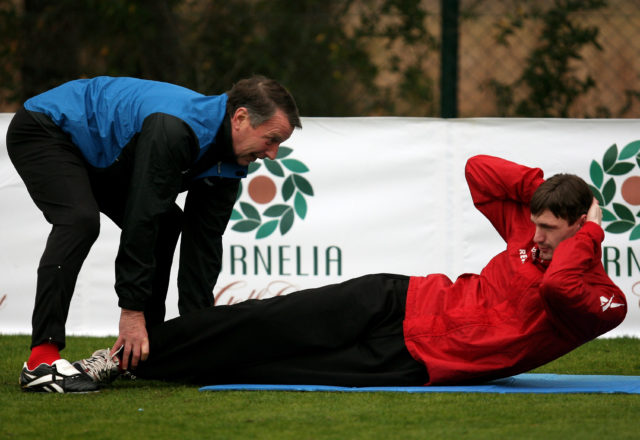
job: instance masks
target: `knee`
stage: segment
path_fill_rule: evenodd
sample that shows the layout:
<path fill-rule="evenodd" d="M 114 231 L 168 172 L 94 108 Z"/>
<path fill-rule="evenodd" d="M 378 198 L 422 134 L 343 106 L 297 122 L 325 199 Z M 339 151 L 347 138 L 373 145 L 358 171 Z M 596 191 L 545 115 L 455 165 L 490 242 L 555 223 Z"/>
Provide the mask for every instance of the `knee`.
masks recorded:
<path fill-rule="evenodd" d="M 94 242 L 98 237 L 100 230 L 100 221 L 99 212 L 87 210 L 77 210 L 73 213 L 73 217 L 71 223 L 75 232 L 79 235 L 83 237 L 83 239 L 90 242 Z"/>

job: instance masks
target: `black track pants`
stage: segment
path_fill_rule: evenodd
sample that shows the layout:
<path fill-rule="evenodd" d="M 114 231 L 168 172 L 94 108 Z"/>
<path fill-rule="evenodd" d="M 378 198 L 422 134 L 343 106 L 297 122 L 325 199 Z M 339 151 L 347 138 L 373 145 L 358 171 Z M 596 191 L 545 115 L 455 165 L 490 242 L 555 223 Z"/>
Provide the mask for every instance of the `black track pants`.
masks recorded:
<path fill-rule="evenodd" d="M 252 300 L 229 306 L 216 306 L 170 320 L 150 330 L 150 357 L 133 373 L 143 378 L 190 381 L 205 384 L 238 383 L 315 384 L 350 386 L 422 385 L 428 381 L 425 367 L 411 357 L 404 343 L 403 326 L 408 278 L 400 275 L 377 274 L 361 277 L 342 283 L 263 300 Z"/>

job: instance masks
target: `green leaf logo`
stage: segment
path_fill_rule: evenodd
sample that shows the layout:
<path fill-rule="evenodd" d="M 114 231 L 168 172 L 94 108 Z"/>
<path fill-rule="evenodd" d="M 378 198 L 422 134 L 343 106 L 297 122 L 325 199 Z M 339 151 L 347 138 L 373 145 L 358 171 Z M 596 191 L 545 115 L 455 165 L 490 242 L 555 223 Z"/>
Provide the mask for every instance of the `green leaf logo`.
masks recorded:
<path fill-rule="evenodd" d="M 593 160 L 590 166 L 590 177 L 591 181 L 590 188 L 602 208 L 603 218 L 603 223 L 608 223 L 605 228 L 607 232 L 618 234 L 629 233 L 629 240 L 635 240 L 640 238 L 640 224 L 636 219 L 640 216 L 640 212 L 634 213 L 634 209 L 628 206 L 640 206 L 640 173 L 636 168 L 640 168 L 640 139 L 627 144 L 620 152 L 616 144 L 611 145 L 606 151 L 601 162 Z M 618 189 L 625 204 L 619 203 L 613 201 Z"/>
<path fill-rule="evenodd" d="M 285 146 L 280 146 L 275 160 L 264 159 L 261 163 L 251 163 L 248 170 L 247 184 L 241 182 L 236 201 L 230 220 L 233 224 L 231 229 L 237 232 L 246 233 L 255 231 L 255 238 L 260 239 L 270 236 L 278 230 L 282 236 L 292 229 L 296 216 L 303 221 L 306 217 L 308 212 L 308 197 L 314 196 L 314 190 L 309 180 L 300 174 L 309 173 L 309 168 L 300 160 L 289 157 L 294 150 Z M 255 174 L 264 165 L 265 174 Z"/>

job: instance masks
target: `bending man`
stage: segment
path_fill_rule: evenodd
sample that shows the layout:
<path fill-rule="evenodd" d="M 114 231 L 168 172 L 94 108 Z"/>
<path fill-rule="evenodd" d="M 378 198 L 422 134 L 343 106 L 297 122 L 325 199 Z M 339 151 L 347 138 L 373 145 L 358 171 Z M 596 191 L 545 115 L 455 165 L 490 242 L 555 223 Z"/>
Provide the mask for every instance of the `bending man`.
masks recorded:
<path fill-rule="evenodd" d="M 124 346 L 124 367 L 134 367 L 149 354 L 147 330 L 163 322 L 170 269 L 178 237 L 182 234 L 178 277 L 179 311 L 181 315 L 213 306 L 213 291 L 221 266 L 221 237 L 230 217 L 241 177 L 245 177 L 247 165 L 257 159 L 275 158 L 280 144 L 291 136 L 293 129 L 301 126 L 296 105 L 291 95 L 277 82 L 263 77 L 255 77 L 240 81 L 228 92 L 217 96 L 206 96 L 172 84 L 129 78 L 99 78 L 72 81 L 28 100 L 13 118 L 7 133 L 8 154 L 34 201 L 52 227 L 39 267 L 34 311 L 31 354 L 22 371 L 20 379 L 23 389 L 31 391 L 78 392 L 96 390 L 95 384 L 78 373 L 58 352 L 65 347 L 65 324 L 78 273 L 99 232 L 99 214 L 104 213 L 122 229 L 119 249 L 115 263 L 116 281 L 115 288 L 121 313 L 118 339 L 114 347 Z M 174 202 L 181 191 L 188 191 L 183 212 Z"/>

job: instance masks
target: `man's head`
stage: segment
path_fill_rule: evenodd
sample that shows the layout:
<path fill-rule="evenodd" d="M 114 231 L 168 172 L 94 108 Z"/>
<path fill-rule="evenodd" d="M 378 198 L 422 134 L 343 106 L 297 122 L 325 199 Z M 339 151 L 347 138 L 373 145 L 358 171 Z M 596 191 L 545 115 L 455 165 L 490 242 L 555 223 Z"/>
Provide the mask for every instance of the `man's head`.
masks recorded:
<path fill-rule="evenodd" d="M 542 259 L 551 259 L 554 251 L 560 242 L 574 235 L 586 221 L 588 211 L 593 201 L 593 195 L 587 184 L 580 177 L 569 174 L 557 174 L 541 184 L 534 194 L 530 204 L 531 218 L 536 227 L 534 242 L 540 247 L 540 255 Z"/>
<path fill-rule="evenodd" d="M 280 144 L 290 137 L 294 128 L 301 128 L 300 119 L 295 101 L 291 95 L 284 87 L 274 80 L 261 76 L 255 76 L 242 80 L 235 84 L 228 94 L 227 111 L 231 119 L 231 125 L 233 148 L 239 164 L 247 165 L 259 158 L 266 158 L 275 159 Z"/>

